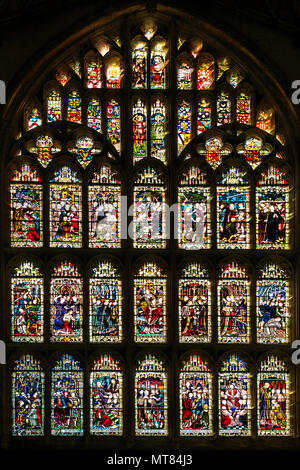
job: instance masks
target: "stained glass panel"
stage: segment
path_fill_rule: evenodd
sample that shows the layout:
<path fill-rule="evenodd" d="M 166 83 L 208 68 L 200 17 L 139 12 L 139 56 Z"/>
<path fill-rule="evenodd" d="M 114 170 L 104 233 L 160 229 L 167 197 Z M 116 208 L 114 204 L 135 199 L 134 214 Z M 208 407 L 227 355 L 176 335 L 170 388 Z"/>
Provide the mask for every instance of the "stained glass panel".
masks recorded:
<path fill-rule="evenodd" d="M 70 355 L 66 354 L 61 356 L 52 369 L 52 384 L 51 395 L 52 399 L 51 420 L 51 434 L 55 436 L 83 436 L 83 373 L 79 363 Z"/>
<path fill-rule="evenodd" d="M 259 436 L 287 436 L 291 434 L 290 399 L 290 374 L 284 362 L 278 357 L 271 355 L 261 362 L 257 378 L 257 410 L 258 432 Z"/>
<path fill-rule="evenodd" d="M 121 68 L 120 59 L 118 58 L 113 58 L 109 64 L 106 69 L 106 87 L 110 89 L 119 89 L 121 85 L 121 83 L 123 72 Z"/>
<path fill-rule="evenodd" d="M 198 167 L 190 167 L 186 173 L 184 173 L 182 178 L 179 183 L 178 190 L 178 243 L 179 248 L 186 249 L 201 249 L 210 247 L 211 239 L 210 195 L 210 190 L 206 176 Z"/>
<path fill-rule="evenodd" d="M 215 76 L 214 63 L 214 58 L 209 54 L 200 54 L 198 58 L 197 65 L 197 90 L 206 90 L 213 89 L 214 85 Z"/>
<path fill-rule="evenodd" d="M 166 108 L 162 101 L 158 99 L 151 105 L 151 157 L 157 158 L 165 164 L 166 158 L 166 153 L 167 149 L 166 140 L 166 136 L 167 132 L 166 127 Z"/>
<path fill-rule="evenodd" d="M 86 72 L 85 70 L 86 77 L 85 86 L 88 88 L 100 88 L 103 86 L 102 81 L 102 64 L 99 57 L 96 56 L 96 54 L 89 54 L 87 58 L 86 59 Z"/>
<path fill-rule="evenodd" d="M 82 116 L 81 103 L 81 98 L 79 93 L 75 90 L 69 93 L 68 100 L 68 104 L 67 119 L 68 121 L 77 123 L 81 123 Z"/>
<path fill-rule="evenodd" d="M 115 147 L 118 152 L 122 151 L 121 150 L 121 119 L 120 106 L 118 101 L 112 99 L 107 105 L 107 137 L 110 141 Z"/>
<path fill-rule="evenodd" d="M 166 245 L 166 218 L 165 195 L 165 187 L 161 178 L 153 168 L 146 168 L 138 175 L 134 189 L 134 194 L 133 231 L 132 235 L 133 241 L 134 248 L 164 248 Z"/>
<path fill-rule="evenodd" d="M 250 339 L 250 282 L 246 270 L 235 262 L 231 262 L 222 269 L 218 282 L 217 293 L 218 291 L 218 332 L 219 342 L 224 343 L 248 343 Z"/>
<path fill-rule="evenodd" d="M 190 263 L 184 268 L 180 274 L 178 290 L 179 325 L 179 341 L 183 343 L 205 342 L 209 342 L 211 338 L 211 284 L 207 270 L 197 263 Z"/>
<path fill-rule="evenodd" d="M 120 209 L 121 191 L 120 181 L 116 175 L 112 174 L 111 167 L 107 166 L 103 166 L 100 171 L 94 174 L 89 187 L 89 246 L 95 248 L 117 248 L 121 246 L 121 213 Z"/>
<path fill-rule="evenodd" d="M 211 128 L 211 114 L 212 110 L 210 101 L 204 98 L 198 103 L 197 108 L 197 133 L 198 135 L 207 130 Z"/>
<path fill-rule="evenodd" d="M 147 86 L 147 48 L 145 42 L 136 42 L 132 52 L 132 88 L 141 89 L 145 89 Z"/>
<path fill-rule="evenodd" d="M 34 359 L 34 357 L 28 354 L 21 357 L 19 360 L 15 361 L 15 365 L 12 376 L 12 401 L 13 417 L 12 421 L 13 435 L 22 437 L 27 436 L 44 436 L 44 401 L 45 375 L 38 360 Z"/>
<path fill-rule="evenodd" d="M 177 67 L 177 85 L 178 89 L 192 89 L 193 87 L 193 80 L 194 68 L 192 60 L 188 58 L 180 60 L 180 61 Z"/>
<path fill-rule="evenodd" d="M 135 379 L 136 401 L 135 400 L 136 434 L 142 436 L 159 436 L 168 434 L 167 399 L 167 374 L 163 363 L 156 357 L 152 355 L 147 355 L 144 360 L 139 362 L 136 370 Z"/>
<path fill-rule="evenodd" d="M 275 167 L 269 167 L 268 170 L 261 174 L 260 178 L 257 183 L 256 192 L 256 238 L 257 248 L 270 249 L 287 249 L 289 245 L 289 220 L 290 216 L 289 211 L 289 184 L 285 172 Z"/>
<path fill-rule="evenodd" d="M 187 361 L 183 362 L 180 372 L 179 393 L 180 391 L 180 432 L 181 436 L 206 436 L 212 434 L 212 374 L 207 362 L 203 360 L 198 354 L 194 354 L 189 357 Z"/>
<path fill-rule="evenodd" d="M 42 246 L 43 237 L 42 196 L 43 196 L 41 180 L 36 171 L 32 169 L 29 165 L 24 164 L 18 169 L 14 170 L 11 180 L 10 190 L 11 204 L 11 246 L 16 247 L 38 247 Z"/>
<path fill-rule="evenodd" d="M 257 323 L 257 341 L 260 343 L 286 343 L 289 341 L 290 311 L 289 303 L 290 299 L 289 290 L 289 282 L 287 274 L 279 265 L 269 262 L 260 272 L 256 287 Z"/>
<path fill-rule="evenodd" d="M 250 418 L 251 405 L 250 376 L 247 365 L 238 355 L 233 354 L 223 361 L 220 368 L 219 377 L 219 434 L 226 436 L 245 436 L 250 435 L 251 431 L 251 416 Z"/>
<path fill-rule="evenodd" d="M 42 125 L 42 120 L 40 111 L 36 108 L 33 108 L 29 114 L 27 124 L 27 130 L 31 130 L 41 125 Z"/>
<path fill-rule="evenodd" d="M 247 94 L 243 92 L 242 92 L 237 96 L 236 105 L 236 120 L 241 124 L 246 124 L 250 125 L 251 123 L 251 97 Z"/>
<path fill-rule="evenodd" d="M 147 109 L 145 103 L 141 99 L 137 99 L 133 107 L 132 117 L 133 131 L 133 152 L 134 162 L 138 161 L 147 156 Z"/>
<path fill-rule="evenodd" d="M 58 121 L 62 119 L 62 101 L 61 96 L 59 92 L 55 90 L 51 90 L 48 95 L 47 100 L 47 121 L 50 122 L 54 122 Z"/>
<path fill-rule="evenodd" d="M 218 126 L 230 123 L 231 107 L 231 103 L 229 95 L 229 93 L 223 90 L 224 91 L 221 91 L 217 98 L 217 124 Z"/>
<path fill-rule="evenodd" d="M 50 185 L 50 247 L 71 247 L 76 248 L 81 246 L 81 239 L 82 235 L 81 224 L 82 217 L 81 196 L 81 185 L 77 173 L 66 165 L 55 172 Z"/>
<path fill-rule="evenodd" d="M 93 273 L 90 279 L 90 342 L 120 342 L 122 339 L 122 290 L 120 276 L 118 271 L 109 261 L 99 263 L 97 267 L 93 269 Z"/>
<path fill-rule="evenodd" d="M 83 316 L 82 279 L 78 270 L 70 261 L 64 261 L 55 268 L 51 277 L 50 288 L 51 320 L 51 342 L 81 342 L 83 337 Z"/>
<path fill-rule="evenodd" d="M 147 263 L 140 268 L 134 279 L 134 313 L 135 335 L 135 341 L 139 343 L 151 342 L 154 343 L 162 343 L 166 341 L 167 326 L 166 325 L 166 318 L 167 280 L 160 267 L 152 263 Z"/>
<path fill-rule="evenodd" d="M 42 342 L 44 331 L 44 319 L 43 315 L 44 301 L 44 286 L 42 277 L 38 268 L 30 261 L 23 261 L 15 270 L 11 279 L 11 297 L 12 325 L 11 336 L 13 342 Z"/>
<path fill-rule="evenodd" d="M 119 363 L 108 355 L 101 355 L 98 360 L 94 362 L 90 377 L 90 404 L 91 408 L 90 417 L 90 430 L 93 435 L 105 435 L 109 436 L 116 435 L 122 435 L 123 423 L 123 405 L 122 401 L 123 375 Z"/>
<path fill-rule="evenodd" d="M 87 126 L 99 132 L 101 132 L 101 108 L 99 100 L 95 98 L 93 98 L 89 100 L 87 111 Z"/>
<path fill-rule="evenodd" d="M 166 41 L 157 39 L 156 40 L 151 50 L 150 67 L 150 81 L 152 89 L 162 89 L 166 88 L 166 73 L 168 61 L 167 62 L 166 56 L 167 52 L 166 47 Z"/>
<path fill-rule="evenodd" d="M 218 216 L 217 237 L 218 248 L 237 249 L 249 248 L 250 234 L 250 196 L 246 173 L 241 171 L 235 167 L 231 167 L 224 173 L 217 186 L 217 212 Z"/>
<path fill-rule="evenodd" d="M 178 132 L 177 136 L 178 154 L 180 154 L 186 146 L 191 140 L 191 130 L 192 110 L 191 105 L 188 101 L 183 101 L 178 105 L 177 116 L 177 120 Z"/>

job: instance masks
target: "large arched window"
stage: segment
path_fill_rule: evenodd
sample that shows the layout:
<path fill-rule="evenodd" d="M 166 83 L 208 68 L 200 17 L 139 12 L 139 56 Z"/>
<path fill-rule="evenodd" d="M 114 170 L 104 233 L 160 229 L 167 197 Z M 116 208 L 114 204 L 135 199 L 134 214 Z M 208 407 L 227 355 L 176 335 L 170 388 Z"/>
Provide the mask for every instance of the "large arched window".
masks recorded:
<path fill-rule="evenodd" d="M 45 434 L 49 441 L 64 440 L 66 446 L 99 446 L 151 446 L 149 437 L 167 449 L 176 442 L 180 448 L 215 444 L 219 447 L 223 438 L 241 437 L 248 443 L 266 437 L 297 435 L 291 424 L 293 408 L 287 397 L 296 390 L 292 364 L 282 360 L 291 353 L 291 343 L 297 336 L 299 293 L 296 274 L 299 263 L 297 222 L 294 218 L 299 186 L 292 133 L 288 126 L 289 106 L 276 84 L 266 90 L 266 71 L 237 43 L 197 18 L 187 23 L 184 18 L 162 5 L 152 11 L 143 8 L 98 21 L 58 47 L 28 72 L 13 98 L 15 103 L 5 120 L 0 156 L 4 187 L 1 275 L 5 284 L 1 309 L 14 382 L 13 429 L 7 428 L 4 435 L 24 436 Z M 22 370 L 28 380 L 27 395 L 20 399 Z M 256 369 L 258 350 L 263 360 Z M 13 370 L 15 358 L 22 358 L 19 365 Z M 255 400 L 256 385 L 261 394 Z"/>

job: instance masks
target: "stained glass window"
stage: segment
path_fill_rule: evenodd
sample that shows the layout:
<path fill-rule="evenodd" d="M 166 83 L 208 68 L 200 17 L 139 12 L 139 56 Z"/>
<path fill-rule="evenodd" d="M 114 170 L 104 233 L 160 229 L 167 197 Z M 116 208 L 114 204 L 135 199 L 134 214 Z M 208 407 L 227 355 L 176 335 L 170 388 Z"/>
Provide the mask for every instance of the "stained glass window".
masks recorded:
<path fill-rule="evenodd" d="M 110 141 L 115 147 L 118 152 L 122 151 L 121 150 L 121 109 L 120 105 L 118 101 L 113 99 L 108 102 L 107 107 L 106 113 L 107 121 L 107 137 Z"/>
<path fill-rule="evenodd" d="M 198 102 L 197 109 L 197 134 L 200 134 L 211 128 L 211 114 L 212 112 L 211 103 L 207 98 L 203 98 Z"/>
<path fill-rule="evenodd" d="M 73 171 L 70 167 L 64 166 L 55 172 L 50 181 L 50 247 L 80 247 L 82 234 L 81 225 L 82 216 L 81 197 L 81 188 L 80 179 L 77 172 Z"/>
<path fill-rule="evenodd" d="M 76 266 L 69 261 L 65 261 L 54 267 L 51 278 L 50 287 L 51 321 L 51 342 L 81 342 L 83 337 L 83 302 L 82 293 L 83 289 L 81 276 Z"/>
<path fill-rule="evenodd" d="M 286 249 L 289 245 L 289 220 L 290 216 L 289 211 L 289 183 L 285 171 L 271 165 L 266 171 L 261 174 L 257 182 L 256 191 L 256 238 L 257 248 L 270 249 Z"/>
<path fill-rule="evenodd" d="M 71 76 L 68 72 L 65 66 L 64 65 L 60 67 L 59 68 L 55 76 L 55 77 L 63 87 L 68 83 L 71 78 Z"/>
<path fill-rule="evenodd" d="M 148 262 L 139 269 L 134 279 L 134 315 L 135 341 L 139 343 L 151 342 L 152 343 L 161 343 L 166 342 L 167 326 L 166 312 L 167 286 L 167 278 L 162 268 L 152 262 Z"/>
<path fill-rule="evenodd" d="M 251 105 L 251 99 L 250 95 L 242 91 L 238 94 L 236 101 L 236 121 L 242 124 L 251 124 L 251 116 L 252 112 Z"/>
<path fill-rule="evenodd" d="M 135 248 L 164 248 L 166 245 L 166 218 L 165 195 L 165 185 L 160 175 L 152 168 L 143 168 L 135 180 L 134 195 L 133 232 L 133 244 Z"/>
<path fill-rule="evenodd" d="M 102 62 L 97 54 L 93 52 L 86 54 L 85 61 L 85 86 L 88 88 L 100 88 L 103 86 L 102 81 L 102 69 L 103 65 Z"/>
<path fill-rule="evenodd" d="M 136 434 L 142 436 L 159 436 L 168 434 L 168 424 L 167 383 L 167 376 L 165 367 L 163 362 L 153 355 L 148 354 L 143 361 L 139 361 L 136 371 L 135 378 L 135 389 L 136 393 L 135 406 L 135 426 Z"/>
<path fill-rule="evenodd" d="M 224 343 L 248 343 L 250 339 L 250 282 L 246 270 L 236 262 L 231 262 L 222 268 L 218 283 L 217 291 L 218 299 L 218 332 L 219 342 Z"/>
<path fill-rule="evenodd" d="M 207 436 L 212 434 L 212 375 L 208 363 L 201 358 L 197 353 L 189 356 L 187 360 L 182 363 L 180 371 L 179 391 L 180 395 L 180 436 Z"/>
<path fill-rule="evenodd" d="M 5 435 L 38 436 L 48 436 L 83 436 L 88 447 L 104 436 L 122 442 L 132 431 L 128 416 L 135 409 L 135 431 L 143 443 L 150 436 L 168 435 L 167 364 L 159 358 L 162 351 L 176 359 L 170 362 L 171 385 L 170 404 L 177 412 L 173 416 L 169 442 L 179 439 L 185 448 L 194 436 L 196 446 L 215 432 L 225 436 L 250 436 L 250 408 L 256 417 L 255 436 L 293 436 L 290 395 L 294 368 L 281 358 L 294 339 L 293 327 L 298 323 L 293 274 L 296 265 L 295 194 L 290 153 L 293 146 L 285 133 L 284 110 L 276 116 L 279 100 L 266 101 L 263 91 L 252 86 L 255 73 L 236 63 L 237 54 L 223 56 L 217 40 L 177 17 L 173 20 L 159 8 L 150 12 L 136 11 L 111 18 L 64 52 L 64 57 L 56 57 L 23 98 L 15 102 L 14 122 L 8 122 L 6 177 L 3 230 L 4 258 L 7 267 L 8 293 L 6 330 L 8 352 L 26 349 L 39 351 L 48 360 L 53 351 L 67 348 L 53 368 L 48 390 L 42 365 L 25 350 L 15 357 L 22 357 L 13 373 L 12 427 L 2 426 Z M 247 351 L 256 360 L 255 347 L 263 351 L 270 347 L 278 352 L 264 352 L 257 371 L 254 406 L 250 401 L 250 381 L 253 371 L 239 355 Z M 133 373 L 136 388 L 121 365 L 125 357 L 132 366 L 134 355 L 141 359 Z M 217 349 L 231 349 L 220 369 L 203 355 L 220 360 Z M 76 348 L 84 355 L 82 364 L 72 356 Z M 135 402 L 123 401 L 123 395 L 134 392 Z M 83 409 L 83 393 L 90 399 Z M 53 78 L 42 85 L 43 76 Z M 264 248 L 269 256 L 260 260 Z M 84 384 L 84 372 L 91 373 Z M 44 409 L 44 394 L 48 409 Z"/>
<path fill-rule="evenodd" d="M 262 130 L 271 134 L 273 134 L 275 130 L 275 114 L 274 109 L 268 104 L 263 102 L 258 106 L 256 116 L 256 127 L 257 127 Z"/>
<path fill-rule="evenodd" d="M 158 99 L 151 104 L 151 156 L 156 158 L 165 163 L 166 159 L 166 151 L 167 147 L 166 142 L 166 136 L 167 132 L 166 127 L 166 108 L 163 102 Z"/>
<path fill-rule="evenodd" d="M 145 104 L 139 97 L 133 106 L 132 114 L 133 136 L 133 152 L 134 162 L 138 161 L 147 156 L 147 109 Z"/>
<path fill-rule="evenodd" d="M 91 434 L 109 436 L 122 434 L 123 426 L 123 403 L 122 399 L 123 389 L 123 374 L 119 362 L 115 360 L 109 355 L 100 355 L 98 360 L 94 361 L 90 376 L 90 404 L 91 408 L 90 417 L 90 428 Z"/>
<path fill-rule="evenodd" d="M 118 54 L 114 53 L 111 53 L 109 59 L 106 58 L 105 75 L 106 73 L 106 87 L 109 89 L 117 89 L 121 87 L 121 83 L 123 76 L 123 71 L 121 63 L 121 58 Z"/>
<path fill-rule="evenodd" d="M 99 100 L 96 98 L 91 98 L 89 101 L 87 111 L 87 126 L 99 132 L 101 132 L 101 108 Z"/>
<path fill-rule="evenodd" d="M 249 134 L 246 138 L 243 144 L 237 145 L 236 149 L 239 154 L 243 154 L 247 162 L 254 169 L 259 165 L 260 165 L 263 160 L 263 158 L 271 153 L 274 147 L 269 143 L 264 143 L 263 139 L 256 134 L 249 130 Z"/>
<path fill-rule="evenodd" d="M 68 146 L 68 151 L 76 155 L 77 160 L 83 168 L 86 168 L 91 162 L 95 154 L 100 154 L 100 146 L 98 142 L 96 143 L 93 138 L 87 135 L 82 135 L 75 140 L 75 147 L 71 142 Z"/>
<path fill-rule="evenodd" d="M 182 176 L 178 188 L 178 246 L 182 249 L 198 249 L 209 248 L 211 243 L 211 227 L 210 204 L 210 189 L 206 175 L 200 168 L 194 167 L 190 167 Z"/>
<path fill-rule="evenodd" d="M 93 269 L 90 279 L 90 338 L 91 342 L 120 342 L 122 339 L 122 291 L 120 275 L 118 269 L 112 265 L 109 261 L 102 261 L 98 266 Z"/>
<path fill-rule="evenodd" d="M 51 414 L 51 434 L 54 436 L 83 436 L 83 373 L 79 362 L 71 355 L 65 354 L 58 359 L 52 369 L 52 384 L 51 397 L 52 401 Z"/>
<path fill-rule="evenodd" d="M 177 64 L 177 87 L 180 89 L 192 89 L 193 87 L 193 83 L 194 67 L 192 58 L 188 55 L 183 54 L 178 57 Z"/>
<path fill-rule="evenodd" d="M 257 280 L 256 289 L 257 326 L 257 341 L 260 343 L 287 343 L 289 339 L 290 306 L 289 279 L 287 273 L 280 265 L 273 262 L 268 262 L 260 272 Z"/>
<path fill-rule="evenodd" d="M 132 88 L 141 89 L 145 89 L 147 86 L 147 49 L 146 42 L 141 39 L 137 38 L 133 41 L 132 50 Z"/>
<path fill-rule="evenodd" d="M 19 360 L 15 361 L 15 364 L 12 375 L 12 403 L 13 417 L 12 421 L 13 435 L 22 437 L 25 436 L 44 436 L 44 399 L 45 375 L 39 361 L 29 354 L 22 356 Z"/>
<path fill-rule="evenodd" d="M 23 261 L 14 271 L 11 280 L 11 294 L 12 326 L 11 333 L 12 341 L 17 342 L 42 342 L 44 337 L 44 319 L 43 315 L 44 307 L 44 287 L 42 275 L 38 267 L 34 265 L 32 261 Z"/>
<path fill-rule="evenodd" d="M 58 91 L 54 90 L 51 90 L 48 95 L 47 100 L 47 121 L 49 122 L 53 122 L 60 121 L 62 118 L 62 100 L 61 95 Z"/>
<path fill-rule="evenodd" d="M 251 401 L 250 376 L 247 363 L 236 354 L 233 354 L 221 363 L 219 374 L 219 434 L 227 436 L 246 436 L 251 434 Z"/>
<path fill-rule="evenodd" d="M 207 342 L 211 341 L 211 283 L 209 279 L 209 274 L 206 268 L 197 263 L 192 262 L 185 266 L 182 270 L 179 277 L 178 296 L 179 326 L 179 340 L 184 343 Z"/>
<path fill-rule="evenodd" d="M 197 90 L 206 90 L 213 89 L 214 87 L 215 72 L 214 69 L 214 58 L 209 54 L 204 53 L 200 54 L 197 60 Z"/>
<path fill-rule="evenodd" d="M 29 142 L 28 148 L 30 152 L 36 154 L 38 160 L 41 165 L 46 168 L 51 161 L 55 153 L 59 152 L 61 146 L 54 142 L 52 137 L 49 135 L 40 135 L 35 139 L 35 144 L 31 145 Z"/>
<path fill-rule="evenodd" d="M 177 117 L 177 124 L 178 128 L 177 132 L 178 132 L 177 136 L 178 154 L 180 154 L 188 143 L 189 143 L 191 139 L 192 111 L 191 104 L 187 101 L 183 100 L 178 104 Z"/>
<path fill-rule="evenodd" d="M 217 98 L 217 124 L 218 126 L 230 123 L 231 117 L 231 103 L 229 93 L 225 90 L 221 90 Z"/>
<path fill-rule="evenodd" d="M 42 181 L 36 170 L 33 170 L 28 164 L 24 164 L 19 168 L 14 170 L 11 178 L 10 193 L 11 201 L 10 205 L 11 215 L 11 246 L 16 247 L 42 247 L 43 237 L 42 190 Z"/>
<path fill-rule="evenodd" d="M 68 121 L 76 123 L 81 123 L 82 115 L 81 102 L 81 98 L 79 92 L 75 90 L 74 90 L 69 93 L 68 98 L 68 106 L 67 117 Z"/>
<path fill-rule="evenodd" d="M 257 417 L 258 435 L 271 437 L 274 436 L 287 436 L 291 434 L 290 399 L 290 374 L 284 361 L 273 355 L 269 355 L 261 362 L 257 376 Z"/>
<path fill-rule="evenodd" d="M 166 41 L 162 38 L 156 37 L 153 42 L 151 50 L 150 65 L 150 81 L 152 89 L 162 89 L 166 88 L 166 75 L 168 60 L 167 62 L 166 55 L 167 52 L 166 47 Z"/>
<path fill-rule="evenodd" d="M 217 189 L 217 212 L 218 216 L 217 233 L 217 238 L 218 248 L 231 248 L 238 249 L 249 248 L 250 234 L 250 197 L 247 177 L 245 172 L 236 167 L 232 167 L 224 171 L 222 177 L 219 179 Z"/>
<path fill-rule="evenodd" d="M 205 156 L 206 160 L 213 169 L 216 169 L 221 163 L 224 157 L 232 152 L 232 147 L 230 143 L 225 143 L 220 135 L 212 136 L 205 139 L 205 144 L 201 143 L 197 145 L 197 150 L 199 154 Z"/>
<path fill-rule="evenodd" d="M 38 108 L 34 107 L 30 112 L 27 119 L 27 130 L 31 130 L 41 125 L 42 125 L 42 121 L 41 114 Z"/>
<path fill-rule="evenodd" d="M 99 171 L 94 173 L 89 186 L 89 246 L 95 248 L 115 248 L 121 246 L 121 213 L 120 209 L 121 199 L 121 188 L 120 181 L 109 165 L 101 166 Z"/>

